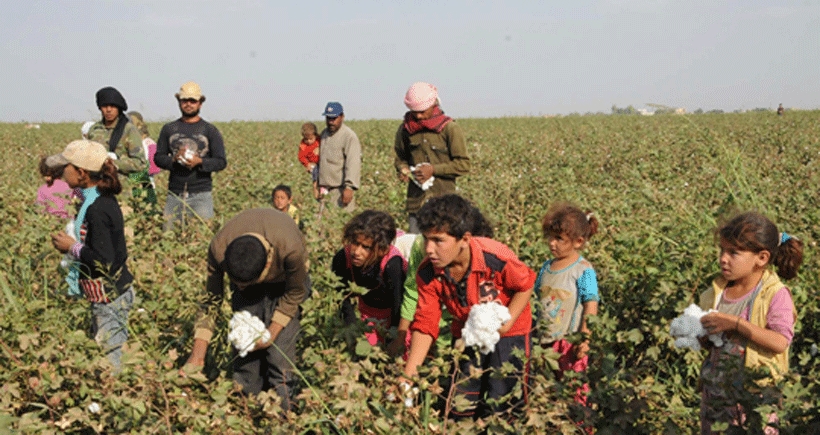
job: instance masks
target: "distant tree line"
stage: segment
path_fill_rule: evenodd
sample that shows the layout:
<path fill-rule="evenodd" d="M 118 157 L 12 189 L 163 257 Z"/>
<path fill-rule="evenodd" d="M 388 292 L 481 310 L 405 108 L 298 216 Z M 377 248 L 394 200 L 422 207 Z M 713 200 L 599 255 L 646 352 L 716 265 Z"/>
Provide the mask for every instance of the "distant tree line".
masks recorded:
<path fill-rule="evenodd" d="M 612 105 L 611 110 L 611 115 L 640 115 L 645 114 L 645 110 L 637 109 L 632 105 L 622 108 L 616 105 Z M 775 112 L 775 109 L 761 107 L 748 110 L 737 109 L 731 113 L 758 112 Z M 658 107 L 651 113 L 655 115 L 670 114 L 676 113 L 676 109 L 671 107 L 664 108 Z M 716 109 L 705 111 L 700 107 L 691 113 L 696 114 L 721 114 L 725 113 L 724 110 Z"/>

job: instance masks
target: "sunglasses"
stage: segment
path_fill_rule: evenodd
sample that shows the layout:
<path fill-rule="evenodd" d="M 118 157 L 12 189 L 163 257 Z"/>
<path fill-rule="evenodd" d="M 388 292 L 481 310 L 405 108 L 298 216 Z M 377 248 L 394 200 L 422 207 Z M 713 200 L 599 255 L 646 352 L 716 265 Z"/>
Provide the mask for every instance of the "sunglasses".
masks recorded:
<path fill-rule="evenodd" d="M 179 99 L 180 104 L 186 103 L 193 104 L 199 103 L 201 101 L 198 99 L 190 98 L 186 98 L 184 99 Z"/>

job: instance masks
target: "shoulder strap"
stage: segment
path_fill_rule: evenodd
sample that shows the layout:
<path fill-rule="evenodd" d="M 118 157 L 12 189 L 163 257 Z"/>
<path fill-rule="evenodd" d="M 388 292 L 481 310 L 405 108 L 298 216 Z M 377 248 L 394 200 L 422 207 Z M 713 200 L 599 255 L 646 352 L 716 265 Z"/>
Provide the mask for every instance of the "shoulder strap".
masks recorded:
<path fill-rule="evenodd" d="M 403 256 L 396 246 L 391 244 L 389 251 L 382 259 L 380 265 L 380 275 L 383 275 L 385 268 L 387 264 L 392 258 L 397 256 L 402 259 L 402 266 L 405 273 L 406 273 L 408 265 L 407 259 Z"/>
<path fill-rule="evenodd" d="M 128 118 L 124 113 L 120 113 L 117 124 L 113 131 L 108 143 L 109 151 L 114 152 L 119 142 L 123 135 L 126 125 L 130 122 Z"/>

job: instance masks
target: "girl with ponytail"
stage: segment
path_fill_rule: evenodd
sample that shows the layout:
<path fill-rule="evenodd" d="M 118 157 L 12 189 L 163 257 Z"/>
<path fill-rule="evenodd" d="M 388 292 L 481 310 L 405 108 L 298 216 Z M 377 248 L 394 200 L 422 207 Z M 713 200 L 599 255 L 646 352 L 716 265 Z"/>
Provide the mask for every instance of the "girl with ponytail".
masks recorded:
<path fill-rule="evenodd" d="M 797 313 L 790 290 L 780 280 L 795 278 L 803 257 L 803 243 L 799 240 L 779 231 L 773 222 L 759 213 L 747 212 L 736 216 L 718 228 L 716 232 L 720 248 L 719 263 L 721 276 L 714 280 L 712 287 L 700 296 L 701 309 L 715 311 L 702 317 L 701 322 L 709 334 L 724 333 L 724 346 L 710 348 L 701 370 L 702 399 L 701 404 L 701 434 L 711 434 L 714 423 L 725 423 L 745 432 L 777 433 L 775 413 L 770 414 L 764 428 L 750 428 L 751 422 L 760 420 L 747 417 L 747 413 L 755 411 L 742 406 L 751 393 L 744 388 L 754 378 L 758 384 L 771 384 L 789 371 L 788 351 L 793 337 Z M 763 378 L 749 376 L 751 372 L 765 369 L 769 375 Z"/>

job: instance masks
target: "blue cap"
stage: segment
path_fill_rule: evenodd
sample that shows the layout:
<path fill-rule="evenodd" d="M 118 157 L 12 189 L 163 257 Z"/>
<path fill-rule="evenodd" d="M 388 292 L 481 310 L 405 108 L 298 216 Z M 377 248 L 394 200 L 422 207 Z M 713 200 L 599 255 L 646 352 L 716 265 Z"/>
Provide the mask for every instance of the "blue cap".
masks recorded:
<path fill-rule="evenodd" d="M 338 102 L 328 102 L 322 116 L 334 118 L 339 116 L 343 114 L 343 109 L 342 105 Z"/>

